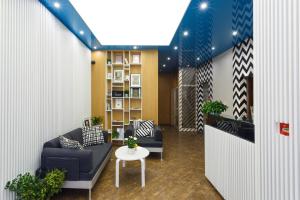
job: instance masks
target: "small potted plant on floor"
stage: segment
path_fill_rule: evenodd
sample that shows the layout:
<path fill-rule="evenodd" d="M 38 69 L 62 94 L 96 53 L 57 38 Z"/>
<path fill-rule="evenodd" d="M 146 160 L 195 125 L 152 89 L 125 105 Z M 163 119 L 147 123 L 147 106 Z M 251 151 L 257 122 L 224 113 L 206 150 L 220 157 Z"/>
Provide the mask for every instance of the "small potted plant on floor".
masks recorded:
<path fill-rule="evenodd" d="M 220 114 L 226 111 L 228 107 L 220 101 L 211 101 L 209 100 L 204 103 L 201 109 L 201 110 L 205 116 L 205 123 L 210 125 L 214 125 L 216 122 L 216 118 L 219 118 Z"/>
<path fill-rule="evenodd" d="M 137 138 L 132 136 L 129 136 L 128 141 L 127 139 L 128 153 L 130 154 L 134 154 L 138 145 L 137 144 Z"/>
<path fill-rule="evenodd" d="M 26 173 L 23 175 L 19 174 L 16 178 L 11 181 L 8 181 L 5 187 L 5 189 L 7 189 L 15 193 L 16 197 L 16 199 L 21 200 L 47 200 L 54 196 L 55 194 L 59 193 L 64 182 L 65 178 L 65 173 L 60 170 L 56 169 L 47 173 L 44 179 L 40 179 L 39 177 L 31 175 L 30 173 Z"/>

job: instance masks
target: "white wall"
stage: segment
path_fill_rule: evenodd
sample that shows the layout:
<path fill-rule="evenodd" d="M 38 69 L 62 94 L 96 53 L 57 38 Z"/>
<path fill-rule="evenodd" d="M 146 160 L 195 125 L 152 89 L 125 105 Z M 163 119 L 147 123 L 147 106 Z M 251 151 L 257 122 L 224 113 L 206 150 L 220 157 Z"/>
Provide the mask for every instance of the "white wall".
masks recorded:
<path fill-rule="evenodd" d="M 299 20 L 300 0 L 290 0 L 286 1 L 278 0 L 254 0 L 254 60 L 255 64 L 254 73 L 254 108 L 256 155 L 256 200 L 300 200 L 300 138 L 300 83 L 299 79 L 300 75 L 300 52 L 299 48 L 300 44 L 300 29 Z M 279 134 L 279 122 L 290 123 L 290 136 L 288 137 Z"/>
<path fill-rule="evenodd" d="M 213 59 L 213 99 L 216 100 L 220 100 L 225 104 L 229 107 L 228 108 L 227 111 L 222 114 L 224 115 L 232 117 L 233 117 L 233 55 L 232 48 L 222 54 L 214 58 Z"/>
<path fill-rule="evenodd" d="M 43 143 L 48 140 L 80 126 L 83 119 L 91 114 L 91 52 L 70 32 L 36 0 L 0 0 L 0 112 L 0 192 L 0 200 L 13 199 L 12 195 L 3 189 L 6 182 L 20 173 L 32 172 L 40 166 L 40 155 Z"/>

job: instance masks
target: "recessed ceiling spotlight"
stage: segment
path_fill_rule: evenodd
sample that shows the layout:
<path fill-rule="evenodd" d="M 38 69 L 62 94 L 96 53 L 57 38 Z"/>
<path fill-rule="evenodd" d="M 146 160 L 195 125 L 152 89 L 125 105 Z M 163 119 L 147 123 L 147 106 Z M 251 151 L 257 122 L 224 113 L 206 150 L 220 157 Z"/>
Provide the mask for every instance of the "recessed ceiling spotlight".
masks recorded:
<path fill-rule="evenodd" d="M 188 31 L 184 31 L 183 34 L 183 36 L 188 36 L 189 34 L 189 32 Z"/>
<path fill-rule="evenodd" d="M 214 46 L 210 49 L 215 50 L 215 47 Z"/>
<path fill-rule="evenodd" d="M 60 6 L 60 3 L 57 2 L 53 2 L 55 3 L 53 4 L 55 8 L 60 8 L 61 4 Z"/>
<path fill-rule="evenodd" d="M 178 46 L 174 46 L 174 50 L 178 50 Z"/>
<path fill-rule="evenodd" d="M 137 46 L 133 46 L 133 49 L 137 49 Z"/>
<path fill-rule="evenodd" d="M 202 2 L 200 5 L 200 9 L 203 10 L 205 10 L 209 7 L 208 6 L 207 2 Z"/>
<path fill-rule="evenodd" d="M 81 35 L 85 34 L 84 33 L 83 29 L 82 31 L 81 29 L 79 33 L 81 34 L 79 35 Z"/>
<path fill-rule="evenodd" d="M 97 49 L 97 46 L 92 47 L 95 49 Z"/>
<path fill-rule="evenodd" d="M 171 60 L 171 58 L 169 57 L 167 57 L 167 60 Z"/>
<path fill-rule="evenodd" d="M 200 57 L 197 57 L 197 61 L 201 60 L 200 59 Z"/>
<path fill-rule="evenodd" d="M 166 67 L 166 64 L 161 65 L 164 67 Z"/>
<path fill-rule="evenodd" d="M 238 35 L 238 31 L 233 31 L 232 34 L 233 36 L 237 36 Z"/>

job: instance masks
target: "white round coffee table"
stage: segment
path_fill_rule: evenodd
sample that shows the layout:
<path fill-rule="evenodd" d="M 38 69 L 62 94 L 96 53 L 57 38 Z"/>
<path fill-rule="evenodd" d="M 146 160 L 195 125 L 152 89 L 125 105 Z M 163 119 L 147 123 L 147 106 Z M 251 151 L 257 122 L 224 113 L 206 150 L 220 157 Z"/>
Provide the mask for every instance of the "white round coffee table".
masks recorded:
<path fill-rule="evenodd" d="M 125 167 L 125 162 L 128 161 L 133 161 L 140 160 L 141 162 L 141 177 L 142 187 L 146 186 L 145 185 L 145 158 L 149 155 L 149 151 L 146 149 L 142 147 L 137 147 L 136 151 L 133 154 L 129 153 L 128 152 L 128 147 L 126 146 L 122 146 L 116 150 L 115 155 L 117 159 L 116 162 L 116 187 L 119 188 L 119 163 L 122 159 L 123 163 L 123 167 Z"/>

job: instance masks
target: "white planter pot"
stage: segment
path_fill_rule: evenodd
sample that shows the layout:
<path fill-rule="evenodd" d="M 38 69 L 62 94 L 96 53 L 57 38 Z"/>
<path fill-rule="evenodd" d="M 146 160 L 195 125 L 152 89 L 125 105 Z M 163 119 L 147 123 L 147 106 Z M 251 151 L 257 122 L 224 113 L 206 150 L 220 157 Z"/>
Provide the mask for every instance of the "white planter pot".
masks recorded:
<path fill-rule="evenodd" d="M 136 150 L 136 148 L 128 148 L 128 154 L 135 154 Z"/>

